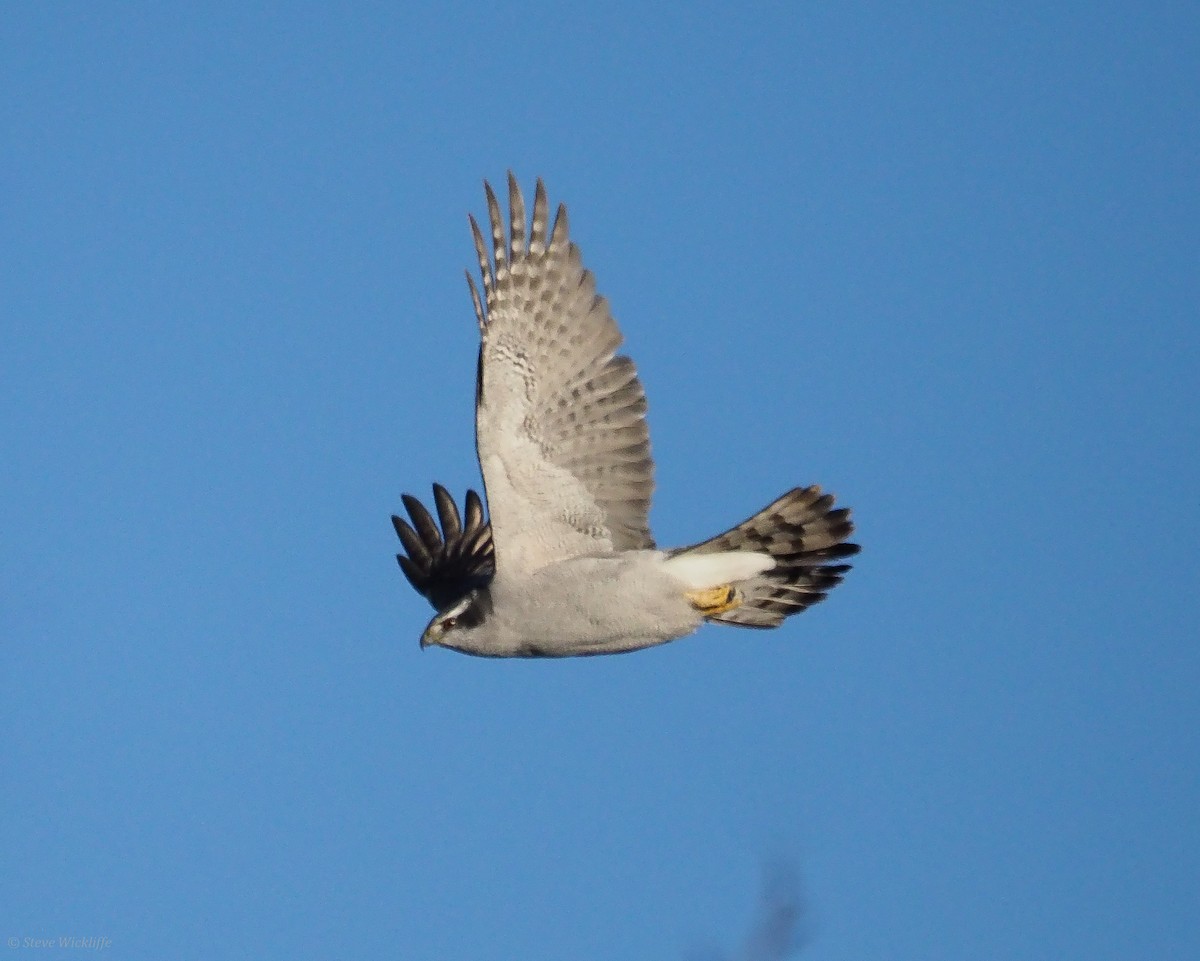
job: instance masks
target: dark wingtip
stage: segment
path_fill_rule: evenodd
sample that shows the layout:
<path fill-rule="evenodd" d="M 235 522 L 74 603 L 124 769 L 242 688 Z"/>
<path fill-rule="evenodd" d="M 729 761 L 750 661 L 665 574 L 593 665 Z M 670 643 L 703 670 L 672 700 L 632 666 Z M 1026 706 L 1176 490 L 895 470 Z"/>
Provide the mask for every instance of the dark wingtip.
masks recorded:
<path fill-rule="evenodd" d="M 432 561 L 432 555 L 424 539 L 403 519 L 393 514 L 392 519 L 394 528 L 408 556 L 414 564 L 419 564 L 428 567 Z"/>
<path fill-rule="evenodd" d="M 433 495 L 436 508 L 443 532 L 443 539 L 448 542 L 462 536 L 462 522 L 457 506 L 452 496 L 445 487 L 435 482 L 433 486 Z"/>
<path fill-rule="evenodd" d="M 483 507 L 478 494 L 469 490 L 465 500 L 467 523 L 465 527 L 453 497 L 444 486 L 434 483 L 433 492 L 441 529 L 428 509 L 413 495 L 403 494 L 402 499 L 412 522 L 398 515 L 391 515 L 392 523 L 406 553 L 397 555 L 397 561 L 408 582 L 438 609 L 471 589 L 487 583 L 494 574 L 494 557 L 490 528 L 483 516 Z"/>

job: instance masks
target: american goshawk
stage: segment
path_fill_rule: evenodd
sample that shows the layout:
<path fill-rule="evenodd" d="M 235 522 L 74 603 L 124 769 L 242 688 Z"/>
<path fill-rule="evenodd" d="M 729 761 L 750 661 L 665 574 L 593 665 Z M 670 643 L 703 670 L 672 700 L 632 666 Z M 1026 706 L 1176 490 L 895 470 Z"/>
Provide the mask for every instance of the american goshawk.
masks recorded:
<path fill-rule="evenodd" d="M 552 226 L 544 185 L 537 183 L 528 235 L 524 198 L 510 172 L 507 230 L 496 195 L 485 182 L 492 250 L 472 216 L 470 221 L 482 279 L 482 298 L 469 272 L 467 277 L 481 339 L 476 382 L 476 443 L 490 518 L 476 492 L 468 490 L 462 515 L 445 487 L 433 485 L 438 521 L 414 496 L 402 495 L 409 519 L 391 518 L 405 551 L 396 557 L 410 582 L 437 610 L 420 641 L 480 656 L 541 657 L 618 653 L 656 645 L 690 634 L 705 622 L 769 629 L 824 598 L 850 567 L 840 561 L 858 552 L 849 511 L 815 486 L 795 488 L 729 531 L 700 543 L 676 549 L 656 549 L 647 520 L 653 482 L 644 392 L 632 360 L 616 353 L 623 338 L 568 232 L 567 210 L 560 204 Z"/>

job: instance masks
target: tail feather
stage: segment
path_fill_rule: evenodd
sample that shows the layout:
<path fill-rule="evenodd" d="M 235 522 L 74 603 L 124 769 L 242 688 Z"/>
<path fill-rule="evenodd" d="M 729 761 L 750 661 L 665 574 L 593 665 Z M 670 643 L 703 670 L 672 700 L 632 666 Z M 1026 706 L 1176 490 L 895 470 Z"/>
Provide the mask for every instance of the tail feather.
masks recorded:
<path fill-rule="evenodd" d="M 672 556 L 737 551 L 769 554 L 776 562 L 774 567 L 735 584 L 743 599 L 740 606 L 708 619 L 714 622 L 757 628 L 777 627 L 786 618 L 824 599 L 827 592 L 841 582 L 850 565 L 833 562 L 858 554 L 859 545 L 846 542 L 854 529 L 848 508 L 833 508 L 834 497 L 815 486 L 793 489 L 750 518 L 726 532 L 701 543 L 671 551 Z"/>

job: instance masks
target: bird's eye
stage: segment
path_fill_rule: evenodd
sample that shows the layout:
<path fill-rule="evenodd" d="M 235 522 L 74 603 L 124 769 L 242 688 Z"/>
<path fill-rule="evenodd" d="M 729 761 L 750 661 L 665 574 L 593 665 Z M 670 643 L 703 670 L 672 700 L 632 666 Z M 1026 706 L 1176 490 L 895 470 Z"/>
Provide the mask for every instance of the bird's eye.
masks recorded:
<path fill-rule="evenodd" d="M 456 625 L 457 617 L 452 616 L 445 618 L 442 622 L 443 629 L 448 630 L 453 629 Z"/>

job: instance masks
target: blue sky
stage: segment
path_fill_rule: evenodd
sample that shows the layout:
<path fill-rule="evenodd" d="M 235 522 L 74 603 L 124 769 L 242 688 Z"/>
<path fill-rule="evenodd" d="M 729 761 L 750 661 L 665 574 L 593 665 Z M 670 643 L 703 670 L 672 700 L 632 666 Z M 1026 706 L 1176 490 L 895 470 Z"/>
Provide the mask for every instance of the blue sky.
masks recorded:
<path fill-rule="evenodd" d="M 116 958 L 742 958 L 771 865 L 784 865 L 803 894 L 806 960 L 1200 957 L 1200 698 L 1198 504 L 1200 18 L 1188 4 L 965 4 L 543 5 L 73 5 L 12 6 L 0 26 L 0 325 L 0 529 L 3 809 L 0 934 L 28 954 L 24 938 L 103 937 Z M 478 485 L 471 426 L 476 332 L 461 271 L 473 261 L 465 217 L 509 168 L 570 205 L 573 232 L 625 332 L 647 388 L 659 486 L 651 521 L 661 544 L 687 543 L 724 529 L 794 484 L 822 483 L 855 509 L 864 554 L 830 601 L 769 634 L 717 629 L 638 655 L 561 662 L 486 662 L 416 645 L 430 611 L 399 577 L 389 516 L 405 491 Z"/>

